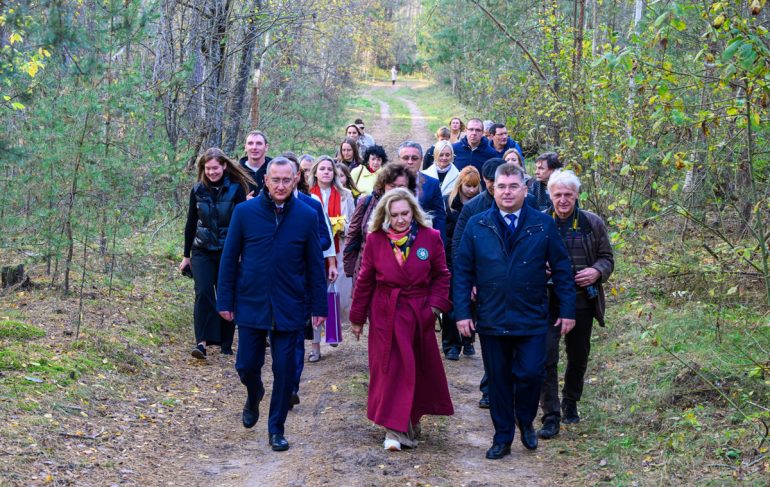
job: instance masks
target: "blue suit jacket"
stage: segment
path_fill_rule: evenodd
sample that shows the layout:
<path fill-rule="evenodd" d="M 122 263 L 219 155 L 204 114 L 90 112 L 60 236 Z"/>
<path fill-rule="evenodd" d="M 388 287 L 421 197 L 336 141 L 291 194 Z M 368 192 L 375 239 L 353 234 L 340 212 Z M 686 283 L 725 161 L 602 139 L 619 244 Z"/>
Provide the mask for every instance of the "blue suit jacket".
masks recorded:
<path fill-rule="evenodd" d="M 458 321 L 471 318 L 471 288 L 476 285 L 478 317 L 476 327 L 477 333 L 495 335 L 536 335 L 546 332 L 549 325 L 546 262 L 550 265 L 554 293 L 558 302 L 558 317 L 575 319 L 575 285 L 569 256 L 552 218 L 526 205 L 522 207 L 515 233 L 511 233 L 500 214 L 497 206 L 493 205 L 489 210 L 471 217 L 462 236 L 460 246 L 455 252 L 453 266 L 455 316 Z"/>
<path fill-rule="evenodd" d="M 446 238 L 445 232 L 446 230 L 446 211 L 441 189 L 441 184 L 438 179 L 428 176 L 423 173 L 417 173 L 418 181 L 418 201 L 422 209 L 431 215 L 433 223 L 433 228 L 439 231 L 443 242 Z"/>
<path fill-rule="evenodd" d="M 301 331 L 305 323 L 306 292 L 310 295 L 311 308 L 313 316 L 327 316 L 326 280 L 318 232 L 318 214 L 310 207 L 293 196 L 285 203 L 281 220 L 277 218 L 273 201 L 264 192 L 259 196 L 235 207 L 220 264 L 217 294 L 217 311 L 234 311 L 236 324 L 241 327 Z"/>
<path fill-rule="evenodd" d="M 502 158 L 506 152 L 510 149 L 516 149 L 522 161 L 524 161 L 524 158 L 522 150 L 519 144 L 515 141 L 509 136 L 506 145 L 503 150 L 498 152 L 494 147 L 493 142 L 490 138 L 489 142 L 489 146 L 497 155 L 496 157 Z"/>
<path fill-rule="evenodd" d="M 315 210 L 318 216 L 318 228 L 320 244 L 322 252 L 328 250 L 331 245 L 332 241 L 330 237 L 326 223 L 326 215 L 320 202 L 312 197 L 298 191 L 297 195 L 298 199 Z"/>
<path fill-rule="evenodd" d="M 454 164 L 460 172 L 466 166 L 473 165 L 482 175 L 482 166 L 488 159 L 492 158 L 499 157 L 498 153 L 490 146 L 488 138 L 482 137 L 479 146 L 474 150 L 471 149 L 467 141 L 467 135 L 452 145 L 455 156 Z"/>

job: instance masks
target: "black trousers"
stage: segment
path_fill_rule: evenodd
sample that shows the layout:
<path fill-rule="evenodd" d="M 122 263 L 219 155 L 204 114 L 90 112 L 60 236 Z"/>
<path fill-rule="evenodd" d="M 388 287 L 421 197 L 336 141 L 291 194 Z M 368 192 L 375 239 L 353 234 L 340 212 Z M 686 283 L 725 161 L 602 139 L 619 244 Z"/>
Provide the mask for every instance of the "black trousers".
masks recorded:
<path fill-rule="evenodd" d="M 196 344 L 206 340 L 207 345 L 218 344 L 225 348 L 232 346 L 235 328 L 234 322 L 221 319 L 216 308 L 216 290 L 221 252 L 211 252 L 194 248 L 191 254 L 191 264 L 193 275 L 195 292 L 194 315 L 194 324 Z"/>
<path fill-rule="evenodd" d="M 538 335 L 526 336 L 506 336 L 479 334 L 484 364 L 489 377 L 490 414 L 495 428 L 494 443 L 509 443 L 513 440 L 516 424 L 531 425 L 536 416 L 543 377 L 546 349 L 546 333 Z"/>
<path fill-rule="evenodd" d="M 576 325 L 564 338 L 566 347 L 567 361 L 562 392 L 563 399 L 570 400 L 577 402 L 581 399 L 590 351 L 590 343 L 594 314 L 593 309 L 579 310 L 576 314 Z M 545 378 L 541 394 L 541 405 L 543 413 L 543 421 L 550 417 L 561 418 L 560 402 L 558 392 L 559 379 L 558 374 L 559 350 L 561 335 L 561 327 L 550 326 L 547 336 L 547 353 L 545 365 Z"/>
<path fill-rule="evenodd" d="M 442 314 L 442 349 L 445 354 L 449 351 L 454 349 L 459 352 L 464 345 L 473 344 L 475 340 L 475 332 L 471 332 L 471 336 L 467 337 L 461 336 L 458 330 L 454 312 L 450 310 L 450 312 Z"/>
<path fill-rule="evenodd" d="M 302 331 L 263 330 L 254 328 L 239 327 L 239 343 L 235 366 L 242 383 L 246 386 L 249 397 L 254 399 L 261 398 L 265 391 L 261 375 L 261 370 L 265 361 L 266 337 L 270 335 L 270 350 L 272 361 L 273 386 L 269 409 L 268 424 L 268 433 L 273 434 L 284 434 L 284 427 L 296 378 L 296 360 L 295 353 L 298 341 L 302 341 Z"/>

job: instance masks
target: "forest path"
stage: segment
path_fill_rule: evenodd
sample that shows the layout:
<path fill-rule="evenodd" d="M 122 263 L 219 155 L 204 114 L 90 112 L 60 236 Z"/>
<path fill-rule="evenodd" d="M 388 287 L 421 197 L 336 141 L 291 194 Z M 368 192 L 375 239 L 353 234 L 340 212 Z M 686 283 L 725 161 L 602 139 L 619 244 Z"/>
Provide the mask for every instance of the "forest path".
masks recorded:
<path fill-rule="evenodd" d="M 272 452 L 267 441 L 266 420 L 272 381 L 268 356 L 263 372 L 267 393 L 261 404 L 261 417 L 255 429 L 245 430 L 240 424 L 240 414 L 245 393 L 234 372 L 232 359 L 216 354 L 211 359 L 226 362 L 197 369 L 228 377 L 220 382 L 227 399 L 216 414 L 207 416 L 212 422 L 198 430 L 206 451 L 202 451 L 183 468 L 192 472 L 195 483 L 237 486 L 253 485 L 300 486 L 331 485 L 369 486 L 392 485 L 440 485 L 501 486 L 554 485 L 552 462 L 540 453 L 547 443 L 535 452 L 526 451 L 516 435 L 511 456 L 499 461 L 485 460 L 484 455 L 491 442 L 493 428 L 488 410 L 478 408 L 478 384 L 483 372 L 479 346 L 477 355 L 455 362 L 444 361 L 455 411 L 452 417 L 424 417 L 422 438 L 417 448 L 394 453 L 382 450 L 383 430 L 366 419 L 366 400 L 368 372 L 366 339 L 356 342 L 345 323 L 345 342 L 336 348 L 322 345 L 323 360 L 314 364 L 306 363 L 300 388 L 301 404 L 290 411 L 286 424 L 286 436 L 292 447 L 285 453 Z M 402 87 L 391 88 L 388 82 L 368 85 L 362 95 L 378 113 L 366 113 L 363 117 L 377 143 L 384 145 L 392 161 L 399 143 L 410 138 L 428 146 L 430 136 L 417 92 L 413 95 Z"/>

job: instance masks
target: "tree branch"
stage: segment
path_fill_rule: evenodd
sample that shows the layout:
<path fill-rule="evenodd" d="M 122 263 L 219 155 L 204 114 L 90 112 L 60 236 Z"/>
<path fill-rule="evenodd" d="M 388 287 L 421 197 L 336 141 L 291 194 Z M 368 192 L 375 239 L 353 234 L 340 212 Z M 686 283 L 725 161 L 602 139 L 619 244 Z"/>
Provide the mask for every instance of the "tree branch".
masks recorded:
<path fill-rule="evenodd" d="M 548 80 L 536 61 L 523 44 L 511 35 L 501 23 L 483 6 L 476 0 L 470 0 L 489 17 L 503 34 L 520 48 L 529 60 L 541 79 L 544 81 L 546 86 L 558 100 L 558 94 L 548 82 Z"/>

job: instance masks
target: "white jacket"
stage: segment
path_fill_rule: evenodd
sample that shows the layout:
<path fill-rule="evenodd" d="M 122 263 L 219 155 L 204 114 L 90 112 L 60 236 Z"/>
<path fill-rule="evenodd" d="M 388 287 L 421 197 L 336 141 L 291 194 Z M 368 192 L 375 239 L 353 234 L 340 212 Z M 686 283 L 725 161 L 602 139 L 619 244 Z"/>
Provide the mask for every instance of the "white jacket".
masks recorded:
<path fill-rule="evenodd" d="M 451 192 L 459 175 L 459 171 L 454 164 L 450 164 L 450 167 L 441 185 L 442 196 L 444 197 L 448 196 Z M 434 164 L 421 172 L 436 179 L 439 179 L 435 162 Z"/>

